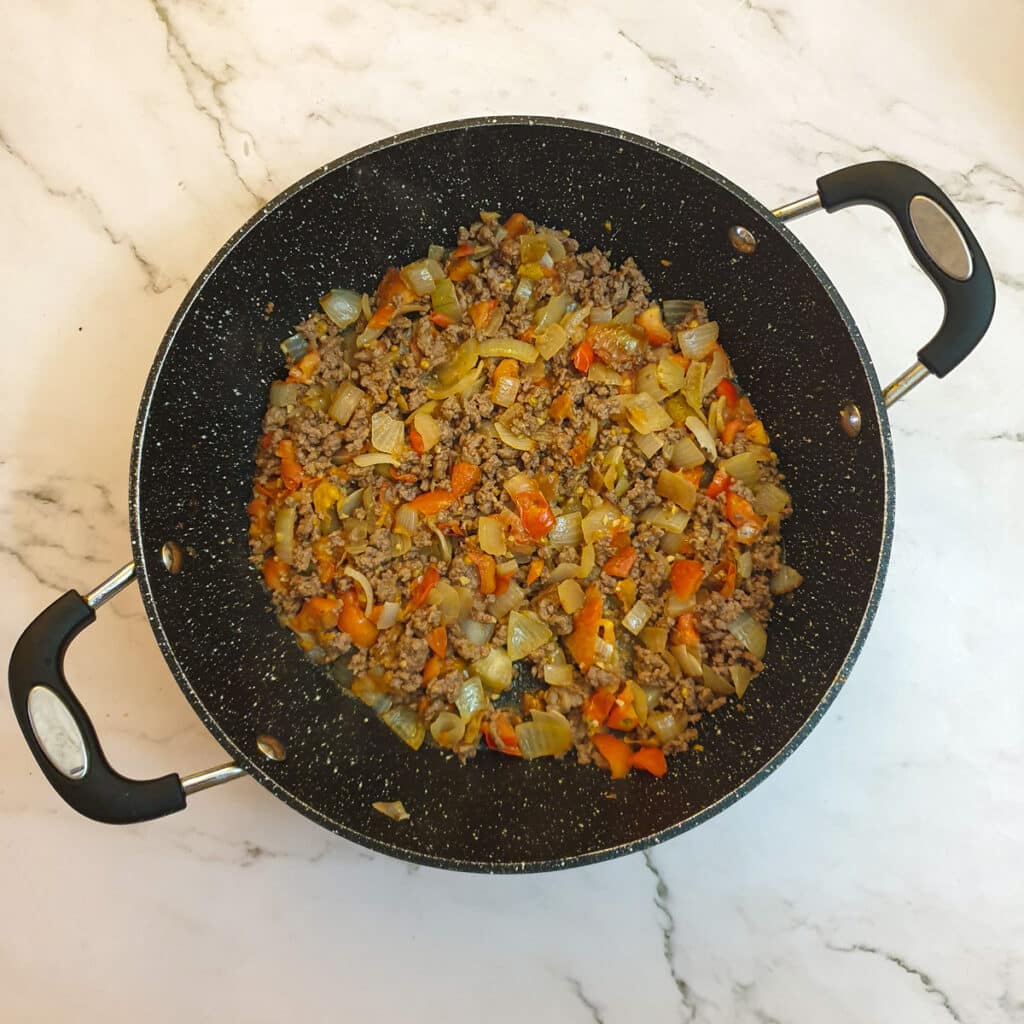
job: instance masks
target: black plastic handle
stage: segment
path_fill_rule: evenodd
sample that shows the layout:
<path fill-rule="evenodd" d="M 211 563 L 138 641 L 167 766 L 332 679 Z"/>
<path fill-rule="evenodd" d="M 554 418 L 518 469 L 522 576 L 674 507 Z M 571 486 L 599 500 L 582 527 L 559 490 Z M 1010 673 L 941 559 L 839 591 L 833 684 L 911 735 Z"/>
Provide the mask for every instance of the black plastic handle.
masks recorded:
<path fill-rule="evenodd" d="M 179 777 L 175 774 L 144 781 L 128 779 L 115 771 L 107 762 L 90 719 L 64 678 L 63 665 L 66 649 L 78 633 L 95 620 L 95 612 L 77 592 L 70 590 L 43 611 L 25 630 L 14 649 L 9 666 L 9 684 L 16 717 L 39 766 L 58 794 L 77 812 L 103 823 L 124 824 L 145 821 L 184 809 L 186 801 Z M 60 713 L 61 704 L 72 719 L 54 732 L 51 717 L 48 743 L 55 748 L 69 745 L 86 753 L 80 772 L 71 777 L 55 765 L 37 737 L 30 708 L 34 699 L 38 710 L 44 704 Z M 29 695 L 39 688 L 34 698 Z"/>
<path fill-rule="evenodd" d="M 950 199 L 930 178 L 913 168 L 896 162 L 876 161 L 851 166 L 826 175 L 816 181 L 822 208 L 830 213 L 849 205 L 866 204 L 882 208 L 893 217 L 917 263 L 936 285 L 944 300 L 945 314 L 937 333 L 918 353 L 919 362 L 937 377 L 943 377 L 967 357 L 986 332 L 994 313 L 995 289 L 989 265 L 972 232 Z M 969 276 L 962 280 L 943 269 L 921 241 L 911 216 L 911 202 L 918 196 L 931 200 L 946 214 L 958 231 L 970 255 Z"/>

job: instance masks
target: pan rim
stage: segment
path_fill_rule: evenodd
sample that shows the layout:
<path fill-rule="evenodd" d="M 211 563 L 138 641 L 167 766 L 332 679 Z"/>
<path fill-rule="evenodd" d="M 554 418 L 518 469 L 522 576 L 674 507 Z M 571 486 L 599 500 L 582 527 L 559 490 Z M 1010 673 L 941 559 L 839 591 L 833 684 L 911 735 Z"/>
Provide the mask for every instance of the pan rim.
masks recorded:
<path fill-rule="evenodd" d="M 244 770 L 279 799 L 328 830 L 363 847 L 416 864 L 450 870 L 497 874 L 539 873 L 596 863 L 647 849 L 698 826 L 726 809 L 774 773 L 800 746 L 837 697 L 858 658 L 877 611 L 890 557 L 894 525 L 895 487 L 891 429 L 881 389 L 870 354 L 844 300 L 817 261 L 792 232 L 772 215 L 765 205 L 718 172 L 671 147 L 645 137 L 610 126 L 550 116 L 506 115 L 474 117 L 424 126 L 378 140 L 317 167 L 271 199 L 228 238 L 196 278 L 171 319 L 155 355 L 140 400 L 133 436 L 129 476 L 129 530 L 140 592 L 155 639 L 180 688 L 207 729 Z M 728 794 L 681 822 L 636 839 L 564 858 L 523 861 L 500 861 L 460 859 L 425 853 L 375 839 L 332 819 L 282 786 L 224 730 L 192 687 L 164 628 L 150 580 L 150 567 L 160 570 L 143 545 L 140 515 L 141 468 L 152 401 L 165 361 L 179 330 L 204 287 L 244 237 L 282 205 L 316 181 L 368 155 L 429 136 L 469 129 L 498 126 L 542 126 L 599 135 L 627 142 L 676 161 L 713 182 L 747 205 L 765 228 L 775 232 L 790 246 L 814 275 L 839 314 L 857 350 L 868 384 L 882 447 L 884 497 L 881 542 L 871 590 L 848 653 L 814 709 L 774 755 Z"/>

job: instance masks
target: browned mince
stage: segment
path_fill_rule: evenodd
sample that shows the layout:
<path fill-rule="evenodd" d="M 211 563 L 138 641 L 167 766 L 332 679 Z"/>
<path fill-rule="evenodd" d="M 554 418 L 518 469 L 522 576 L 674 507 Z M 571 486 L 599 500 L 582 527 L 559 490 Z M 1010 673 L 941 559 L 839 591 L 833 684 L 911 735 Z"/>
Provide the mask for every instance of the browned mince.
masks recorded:
<path fill-rule="evenodd" d="M 473 756 L 503 710 L 506 727 L 522 721 L 532 709 L 550 709 L 566 716 L 579 762 L 608 764 L 592 742 L 580 708 L 601 687 L 621 693 L 628 680 L 643 687 L 649 721 L 614 734 L 635 748 L 658 744 L 667 755 L 685 751 L 697 740 L 700 718 L 737 696 L 715 691 L 671 654 L 676 623 L 668 582 L 671 566 L 679 557 L 700 562 L 704 581 L 689 606 L 700 642 L 691 652 L 731 687 L 735 666 L 757 673 L 764 667 L 727 628 L 743 611 L 765 626 L 772 606 L 769 582 L 780 566 L 779 524 L 789 505 L 760 516 L 763 527 L 752 543 L 743 543 L 725 513 L 726 493 L 713 498 L 700 491 L 681 538 L 641 518 L 657 506 L 674 511 L 655 491 L 673 445 L 692 436 L 681 420 L 658 432 L 662 450 L 645 457 L 625 412 L 640 368 L 679 351 L 680 334 L 708 320 L 702 304 L 695 302 L 666 345 L 655 347 L 641 336 L 632 351 L 598 351 L 597 364 L 618 369 L 624 384 L 597 383 L 575 367 L 572 358 L 588 327 L 589 316 L 552 359 L 518 364 L 520 386 L 514 406 L 504 410 L 491 400 L 496 358 L 481 358 L 482 374 L 466 392 L 427 405 L 440 428 L 440 442 L 421 455 L 406 442 L 397 465 L 356 466 L 353 456 L 370 451 L 371 414 L 384 411 L 408 427 L 458 347 L 471 338 L 530 338 L 536 314 L 555 294 L 568 298 L 567 316 L 586 306 L 595 319 L 649 308 L 650 286 L 632 258 L 615 268 L 598 248 L 584 254 L 566 233 L 557 233 L 564 253 L 527 297 L 513 298 L 520 278 L 520 238 L 509 238 L 496 216 L 484 214 L 470 229 L 460 227 L 457 242 L 473 244 L 472 273 L 455 285 L 463 319 L 446 327 L 430 321 L 430 296 L 404 300 L 389 327 L 375 339 L 365 336 L 365 314 L 344 330 L 319 312 L 296 327 L 320 361 L 285 406 L 268 407 L 257 458 L 251 534 L 252 563 L 263 570 L 275 611 L 314 660 L 346 666 L 360 696 L 378 710 L 408 709 L 428 728 L 441 712 L 458 715 L 454 700 L 479 658 L 507 641 L 507 618 L 494 620 L 494 596 L 480 594 L 481 577 L 467 553 L 477 550 L 478 516 L 519 517 L 504 482 L 520 473 L 538 482 L 556 516 L 611 500 L 621 513 L 616 532 L 593 540 L 594 569 L 578 583 L 599 588 L 615 651 L 582 672 L 563 643 L 575 626 L 548 577 L 560 562 L 581 563 L 581 544 L 565 549 L 512 532 L 502 563 L 515 562 L 515 582 L 525 593 L 520 610 L 537 613 L 554 637 L 517 665 L 516 684 L 503 693 L 490 693 L 487 707 L 449 747 L 463 758 Z M 428 633 L 443 623 L 436 592 L 415 610 L 410 597 L 431 566 L 469 601 L 461 616 L 495 628 L 488 645 L 473 644 L 456 621 L 447 625 L 446 655 L 429 665 Z M 361 610 L 364 594 L 343 571 L 349 565 L 369 577 L 375 604 L 399 603 L 401 619 L 362 648 L 338 627 L 332 606 L 349 590 Z M 480 467 L 480 482 L 435 517 L 452 553 L 446 563 L 440 542 L 423 515 L 408 538 L 394 532 L 398 508 L 425 492 L 448 488 L 457 461 Z M 758 480 L 732 483 L 731 493 L 755 506 L 781 480 L 774 455 L 746 422 L 730 444 L 717 437 L 718 461 L 752 449 L 761 456 Z M 328 412 L 338 387 L 352 381 L 366 394 L 350 420 L 342 426 Z M 281 508 L 296 510 L 290 565 L 276 560 L 274 523 Z M 541 671 L 560 649 L 574 669 L 569 685 L 545 686 Z M 637 553 L 625 584 L 601 569 L 624 541 Z M 635 599 L 651 608 L 650 630 L 635 638 L 621 622 Z M 292 442 L 302 482 L 282 483 L 281 442 Z M 495 434 L 499 417 L 504 427 L 537 443 L 530 452 L 512 449 Z M 494 315 L 478 330 L 465 313 L 474 302 L 497 300 Z M 703 397 L 700 412 L 717 430 L 725 418 L 712 410 L 719 396 L 713 388 Z M 570 450 L 596 426 L 596 442 L 580 465 L 571 461 Z M 294 620 L 312 598 L 328 613 L 314 626 Z M 621 445 L 621 464 L 609 490 L 604 460 Z M 677 727 L 659 738 L 650 724 L 673 712 Z M 565 420 L 554 422 L 549 412 L 553 400 L 570 398 Z M 720 588 L 730 564 L 740 566 L 731 596 Z M 340 512 L 346 498 L 361 488 L 363 496 L 347 513 Z M 679 415 L 679 403 L 662 396 L 658 402 L 672 415 Z M 531 564 L 542 561 L 539 577 L 527 584 Z M 699 467 L 706 490 L 714 466 Z M 460 258 L 445 254 L 449 273 Z M 670 634 L 664 650 L 656 629 Z"/>

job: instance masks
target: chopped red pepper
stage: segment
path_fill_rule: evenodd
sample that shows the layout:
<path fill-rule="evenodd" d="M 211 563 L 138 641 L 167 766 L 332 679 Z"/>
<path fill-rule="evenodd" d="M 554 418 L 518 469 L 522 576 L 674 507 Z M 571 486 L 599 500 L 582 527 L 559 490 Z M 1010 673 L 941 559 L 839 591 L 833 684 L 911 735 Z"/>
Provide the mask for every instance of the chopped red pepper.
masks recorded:
<path fill-rule="evenodd" d="M 425 444 L 422 435 L 414 426 L 410 426 L 408 433 L 410 446 L 414 452 L 420 455 L 425 454 Z"/>
<path fill-rule="evenodd" d="M 721 438 L 724 444 L 731 445 L 734 441 L 737 434 L 742 431 L 744 426 L 741 420 L 737 419 L 730 419 L 723 425 L 721 433 Z"/>
<path fill-rule="evenodd" d="M 645 331 L 650 346 L 660 346 L 671 342 L 671 333 L 664 323 L 660 306 L 653 304 L 636 317 L 636 323 Z"/>
<path fill-rule="evenodd" d="M 382 330 L 389 325 L 395 314 L 396 306 L 388 302 L 379 306 L 370 319 L 367 324 L 367 329 Z"/>
<path fill-rule="evenodd" d="M 461 461 L 454 464 L 451 476 L 452 481 L 451 492 L 455 498 L 460 498 L 469 492 L 479 481 L 481 477 L 481 470 L 477 465 Z"/>
<path fill-rule="evenodd" d="M 672 646 L 683 645 L 689 647 L 697 646 L 700 642 L 700 637 L 696 627 L 696 616 L 694 612 L 687 612 L 680 615 L 676 620 L 671 639 Z"/>
<path fill-rule="evenodd" d="M 304 355 L 289 369 L 288 380 L 304 383 L 309 383 L 322 362 L 317 351 L 311 350 Z"/>
<path fill-rule="evenodd" d="M 581 708 L 581 712 L 584 723 L 591 729 L 595 729 L 605 722 L 615 703 L 616 695 L 613 689 L 603 687 L 593 692 L 584 702 Z"/>
<path fill-rule="evenodd" d="M 603 566 L 603 571 L 610 576 L 621 578 L 628 577 L 637 559 L 637 550 L 630 545 L 626 545 L 608 559 Z"/>
<path fill-rule="evenodd" d="M 548 502 L 539 491 L 530 491 L 516 496 L 516 502 L 519 508 L 521 521 L 527 533 L 535 540 L 539 540 L 546 536 L 553 528 L 555 524 L 555 517 Z"/>
<path fill-rule="evenodd" d="M 438 489 L 422 493 L 407 504 L 419 513 L 429 518 L 436 516 L 455 501 L 455 497 L 451 491 Z"/>
<path fill-rule="evenodd" d="M 464 555 L 474 566 L 478 572 L 480 582 L 479 590 L 482 595 L 490 595 L 495 593 L 496 587 L 496 566 L 495 559 L 490 555 L 480 551 L 472 550 L 465 550 Z"/>
<path fill-rule="evenodd" d="M 582 373 L 587 373 L 594 362 L 595 356 L 593 346 L 589 340 L 584 340 L 577 348 L 572 357 L 575 368 Z"/>
<path fill-rule="evenodd" d="M 621 731 L 629 731 L 635 728 L 639 723 L 634 701 L 634 695 L 632 687 L 627 683 L 621 689 L 617 695 L 605 723 L 609 727 Z"/>
<path fill-rule="evenodd" d="M 603 598 L 595 582 L 588 589 L 583 607 L 573 615 L 573 630 L 563 641 L 566 648 L 582 671 L 587 672 L 594 663 L 596 652 L 596 644 L 600 622 L 603 615 Z"/>
<path fill-rule="evenodd" d="M 426 633 L 426 639 L 427 643 L 432 652 L 439 657 L 444 657 L 447 651 L 448 639 L 447 629 L 444 625 L 440 625 Z"/>
<path fill-rule="evenodd" d="M 711 481 L 705 490 L 705 494 L 710 498 L 714 499 L 730 490 L 732 482 L 732 478 L 723 470 L 717 468 Z"/>
<path fill-rule="evenodd" d="M 338 618 L 338 628 L 349 636 L 356 645 L 364 649 L 372 646 L 377 639 L 378 628 L 374 622 L 366 616 L 364 610 L 353 591 L 345 591 L 342 595 L 342 608 Z"/>
<path fill-rule="evenodd" d="M 569 456 L 573 464 L 576 466 L 582 465 L 591 447 L 591 441 L 586 432 L 580 432 L 576 437 L 572 446 L 569 451 Z"/>
<path fill-rule="evenodd" d="M 704 577 L 703 565 L 700 561 L 683 559 L 673 563 L 670 570 L 669 579 L 673 594 L 679 599 L 685 601 L 693 597 L 699 588 Z"/>
<path fill-rule="evenodd" d="M 500 595 L 506 592 L 511 584 L 512 574 L 503 574 L 499 573 L 496 575 L 495 588 L 495 596 Z"/>
<path fill-rule="evenodd" d="M 621 739 L 609 733 L 598 733 L 591 737 L 595 746 L 609 764 L 612 779 L 624 778 L 631 768 L 632 755 L 630 747 Z"/>
<path fill-rule="evenodd" d="M 469 255 L 474 252 L 475 247 L 472 242 L 466 241 L 467 242 L 460 243 L 453 251 L 451 255 L 454 257 L 464 257 Z"/>
<path fill-rule="evenodd" d="M 726 495 L 725 513 L 728 520 L 737 530 L 737 537 L 742 544 L 751 544 L 761 533 L 765 524 L 764 520 L 755 513 L 749 502 L 730 491 Z"/>
<path fill-rule="evenodd" d="M 648 746 L 639 748 L 633 752 L 631 759 L 631 766 L 648 772 L 657 777 L 662 777 L 667 773 L 668 767 L 664 752 L 658 747 Z"/>
<path fill-rule="evenodd" d="M 738 400 L 738 393 L 733 381 L 726 379 L 722 379 L 716 386 L 716 394 L 720 397 L 725 397 L 727 409 L 731 410 L 735 407 Z"/>
<path fill-rule="evenodd" d="M 256 495 L 247 506 L 247 511 L 250 516 L 250 533 L 257 537 L 266 533 L 270 529 L 269 518 L 269 507 L 267 499 L 264 495 Z"/>
<path fill-rule="evenodd" d="M 507 238 L 516 238 L 528 230 L 529 226 L 529 222 L 526 216 L 520 212 L 515 212 L 505 221 L 504 226 Z"/>
<path fill-rule="evenodd" d="M 470 305 L 468 309 L 470 318 L 474 326 L 478 329 L 483 329 L 489 322 L 498 304 L 498 299 L 489 299 L 487 300 L 481 300 Z"/>
<path fill-rule="evenodd" d="M 452 325 L 453 322 L 450 318 L 439 312 L 432 312 L 428 317 L 431 323 L 442 329 L 446 328 Z"/>
<path fill-rule="evenodd" d="M 416 296 L 404 279 L 398 269 L 392 267 L 387 270 L 378 286 L 375 297 L 378 305 L 389 305 L 393 307 L 397 304 L 416 301 Z"/>
<path fill-rule="evenodd" d="M 335 624 L 338 615 L 339 603 L 335 598 L 312 597 L 306 599 L 298 613 L 292 618 L 291 623 L 292 628 L 300 632 L 312 632 L 328 629 Z"/>
<path fill-rule="evenodd" d="M 484 730 L 484 738 L 489 748 L 511 756 L 522 756 L 511 715 L 505 711 L 498 711 L 491 718 Z"/>
<path fill-rule="evenodd" d="M 432 563 L 425 571 L 420 580 L 414 587 L 410 600 L 410 607 L 415 610 L 424 603 L 433 588 L 440 579 L 440 572 Z"/>
<path fill-rule="evenodd" d="M 544 562 L 540 559 L 533 559 L 530 564 L 526 579 L 526 585 L 529 586 L 539 579 L 543 570 Z"/>

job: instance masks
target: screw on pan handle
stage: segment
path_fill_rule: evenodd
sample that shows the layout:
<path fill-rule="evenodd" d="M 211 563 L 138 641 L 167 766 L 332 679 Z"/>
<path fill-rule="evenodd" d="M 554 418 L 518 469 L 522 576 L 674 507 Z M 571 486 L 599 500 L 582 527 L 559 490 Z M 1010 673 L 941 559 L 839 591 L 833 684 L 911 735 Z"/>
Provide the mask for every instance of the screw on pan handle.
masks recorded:
<path fill-rule="evenodd" d="M 149 780 L 132 780 L 121 775 L 108 764 L 88 714 L 68 685 L 63 672 L 64 655 L 71 641 L 96 618 L 94 610 L 134 579 L 134 567 L 131 563 L 84 597 L 72 590 L 64 594 L 41 613 L 22 634 L 13 651 L 9 667 L 9 686 L 15 714 L 26 740 L 45 777 L 61 797 L 77 812 L 100 822 L 122 825 L 156 818 L 185 808 L 187 794 L 244 773 L 233 765 L 181 779 L 176 773 Z"/>
<path fill-rule="evenodd" d="M 972 351 L 988 329 L 995 307 L 995 289 L 990 267 L 972 231 L 948 196 L 928 176 L 906 165 L 889 161 L 871 161 L 838 170 L 817 179 L 817 194 L 773 211 L 783 221 L 823 208 L 830 213 L 851 205 L 865 204 L 882 208 L 894 218 L 912 255 L 943 296 L 945 310 L 943 320 L 935 335 L 918 353 L 918 362 L 886 389 L 886 404 L 892 404 L 930 373 L 941 378 L 962 362 Z"/>

